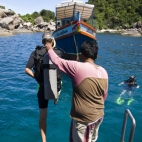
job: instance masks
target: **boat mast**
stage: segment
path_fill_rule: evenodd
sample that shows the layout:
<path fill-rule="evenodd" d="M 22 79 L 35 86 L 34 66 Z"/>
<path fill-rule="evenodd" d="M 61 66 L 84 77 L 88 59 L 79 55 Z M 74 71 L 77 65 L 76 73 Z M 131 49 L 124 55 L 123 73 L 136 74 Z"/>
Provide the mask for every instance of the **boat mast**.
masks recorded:
<path fill-rule="evenodd" d="M 76 2 L 74 5 L 74 14 L 73 12 L 74 16 L 73 14 L 73 20 L 75 20 L 76 12 Z M 74 2 L 74 0 L 71 1 Z"/>

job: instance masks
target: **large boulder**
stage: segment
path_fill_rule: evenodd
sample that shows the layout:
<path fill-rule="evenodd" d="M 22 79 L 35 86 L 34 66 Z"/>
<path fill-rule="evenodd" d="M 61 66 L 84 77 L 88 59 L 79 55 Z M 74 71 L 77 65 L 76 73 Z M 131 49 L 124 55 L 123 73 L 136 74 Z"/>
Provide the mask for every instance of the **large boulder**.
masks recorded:
<path fill-rule="evenodd" d="M 128 24 L 123 24 L 122 27 L 124 29 L 128 29 L 129 25 L 128 27 Z"/>
<path fill-rule="evenodd" d="M 49 25 L 50 24 L 46 22 L 42 22 L 37 26 L 44 27 Z"/>
<path fill-rule="evenodd" d="M 36 18 L 34 21 L 35 25 L 33 26 L 31 22 L 25 22 L 20 18 L 18 14 L 15 14 L 15 12 L 9 9 L 10 10 L 2 9 L 0 7 L 0 29 L 3 29 L 9 31 L 13 31 L 14 35 L 16 33 L 30 32 L 34 31 L 39 32 L 44 32 L 48 30 L 53 31 L 55 30 L 55 25 L 56 25 L 54 21 L 53 23 L 53 19 L 52 21 L 51 19 L 49 23 L 45 22 L 44 21 L 42 17 L 41 16 Z"/>
<path fill-rule="evenodd" d="M 54 27 L 56 26 L 50 25 L 49 24 L 47 30 L 55 31 L 56 28 Z"/>
<path fill-rule="evenodd" d="M 5 17 L 7 18 L 3 18 L 0 22 L 2 24 L 12 24 L 13 23 L 13 19 L 10 17 Z"/>
<path fill-rule="evenodd" d="M 142 26 L 142 22 L 137 22 L 137 28 L 141 28 Z"/>
<path fill-rule="evenodd" d="M 129 30 L 125 31 L 127 30 L 123 31 L 122 30 L 121 35 L 122 35 L 126 36 L 124 35 L 131 36 L 137 36 L 138 37 L 142 35 L 136 30 Z"/>
<path fill-rule="evenodd" d="M 23 28 L 23 24 L 22 26 L 21 22 L 18 28 L 21 29 Z"/>
<path fill-rule="evenodd" d="M 27 27 L 31 27 L 32 25 L 32 23 L 30 22 L 27 22 L 23 23 L 23 26 Z"/>
<path fill-rule="evenodd" d="M 37 17 L 34 21 L 35 25 L 37 25 L 45 21 L 43 19 L 40 15 L 40 17 Z"/>
<path fill-rule="evenodd" d="M 5 17 L 9 15 L 14 15 L 16 13 L 10 9 L 7 10 L 5 9 L 0 8 L 0 16 Z"/>
<path fill-rule="evenodd" d="M 38 27 L 40 29 L 47 29 L 48 25 L 50 25 L 50 24 L 46 22 L 42 22 L 39 24 L 35 26 Z"/>
<path fill-rule="evenodd" d="M 14 15 L 15 13 L 13 10 L 9 9 L 8 10 L 4 9 L 4 13 L 7 15 Z"/>
<path fill-rule="evenodd" d="M 138 29 L 137 29 L 140 34 L 142 35 L 142 27 Z"/>
<path fill-rule="evenodd" d="M 56 25 L 55 22 L 50 22 L 51 25 L 55 26 Z"/>
<path fill-rule="evenodd" d="M 34 26 L 30 29 L 34 32 L 39 32 L 39 28 Z"/>
<path fill-rule="evenodd" d="M 0 23 L 0 26 L 5 29 L 9 30 L 8 24 L 2 23 Z"/>
<path fill-rule="evenodd" d="M 26 22 L 28 23 L 24 23 L 23 26 L 25 29 L 31 30 L 32 26 L 32 23 L 30 22 Z"/>
<path fill-rule="evenodd" d="M 132 25 L 132 29 L 133 27 L 135 29 L 137 25 L 137 23 L 135 23 Z"/>
<path fill-rule="evenodd" d="M 8 30 L 12 30 L 16 27 L 15 26 L 11 24 L 9 25 L 8 26 Z"/>
<path fill-rule="evenodd" d="M 0 18 L 3 18 L 8 16 L 4 13 L 4 9 L 0 9 Z"/>
<path fill-rule="evenodd" d="M 139 22 L 134 23 L 132 26 L 133 29 L 137 28 L 138 29 L 142 27 L 142 22 L 139 21 Z"/>
<path fill-rule="evenodd" d="M 13 26 L 14 24 L 15 28 L 17 28 L 21 25 L 19 24 L 24 24 L 24 21 L 19 17 L 17 18 L 13 21 Z"/>
<path fill-rule="evenodd" d="M 3 24 L 5 23 L 1 24 L 0 22 L 0 26 L 5 29 L 9 30 L 13 30 L 14 29 L 14 25 L 10 24 L 9 25 L 7 24 Z"/>
<path fill-rule="evenodd" d="M 17 14 L 15 14 L 10 17 L 14 20 L 19 18 L 19 15 Z"/>

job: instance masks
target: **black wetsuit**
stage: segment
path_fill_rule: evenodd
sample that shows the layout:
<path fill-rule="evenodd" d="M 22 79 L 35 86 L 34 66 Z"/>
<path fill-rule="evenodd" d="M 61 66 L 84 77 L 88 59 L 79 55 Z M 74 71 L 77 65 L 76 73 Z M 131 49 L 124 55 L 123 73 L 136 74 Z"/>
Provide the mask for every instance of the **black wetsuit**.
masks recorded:
<path fill-rule="evenodd" d="M 138 86 L 138 84 L 137 84 L 135 79 L 130 79 L 132 78 L 129 79 L 124 81 L 124 85 L 125 83 L 126 85 L 124 88 L 127 90 L 132 91 L 133 88 Z"/>
<path fill-rule="evenodd" d="M 48 100 L 45 99 L 44 94 L 44 82 L 43 71 L 42 69 L 42 73 L 41 82 L 39 84 L 39 89 L 37 94 L 38 100 L 38 104 L 40 109 L 43 109 L 48 107 Z M 26 65 L 26 68 L 28 68 L 32 70 L 34 66 L 35 58 L 35 49 L 31 54 L 28 61 Z M 62 56 L 62 52 L 60 50 L 56 49 L 54 50 L 57 54 L 58 55 Z M 57 70 L 58 78 L 61 78 L 61 71 L 59 70 Z M 56 86 L 58 86 L 59 89 L 61 86 L 59 86 L 61 84 L 57 83 L 60 84 Z"/>
<path fill-rule="evenodd" d="M 47 101 L 44 97 L 44 84 L 43 86 L 44 82 L 43 78 L 42 77 L 42 82 L 40 84 L 39 89 L 37 94 L 38 100 L 38 104 L 40 109 L 43 109 L 48 107 L 48 99 Z M 35 56 L 35 51 L 33 51 L 30 56 L 28 61 L 26 65 L 26 68 L 32 69 L 34 67 L 34 63 L 35 59 L 34 60 Z"/>

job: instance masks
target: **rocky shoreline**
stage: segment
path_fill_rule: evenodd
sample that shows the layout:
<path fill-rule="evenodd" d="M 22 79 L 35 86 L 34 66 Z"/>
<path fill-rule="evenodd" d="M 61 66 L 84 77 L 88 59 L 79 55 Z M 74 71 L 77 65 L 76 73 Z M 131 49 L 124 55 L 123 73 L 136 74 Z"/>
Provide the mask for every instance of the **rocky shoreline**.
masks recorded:
<path fill-rule="evenodd" d="M 109 29 L 97 30 L 97 33 L 107 33 L 105 32 L 112 33 L 117 33 L 122 35 L 123 36 L 133 36 L 138 37 L 142 36 L 142 29 L 140 30 L 139 30 L 135 28 L 136 29 L 125 29 L 119 30 Z"/>
<path fill-rule="evenodd" d="M 34 20 L 34 25 L 30 22 L 24 22 L 17 13 L 16 15 L 15 12 L 11 10 L 1 9 L 0 7 L 0 36 L 11 36 L 15 34 L 22 33 L 28 33 L 37 32 L 54 31 L 55 29 L 55 22 L 52 21 L 52 20 L 49 22 L 44 22 L 43 18 L 40 16 L 35 19 Z"/>
<path fill-rule="evenodd" d="M 117 33 L 122 35 L 123 36 L 133 36 L 138 37 L 142 36 L 142 33 L 141 33 L 136 30 L 131 29 L 129 30 L 119 30 L 107 29 L 105 30 L 97 30 L 97 33 Z M 0 28 L 0 36 L 13 36 L 15 34 L 26 33 L 41 32 L 46 32 L 42 30 L 36 31 L 34 31 L 26 29 L 22 28 L 24 29 L 19 29 L 9 30 L 5 29 L 1 28 L 3 29 Z M 47 30 L 45 31 L 49 31 L 51 30 Z"/>
<path fill-rule="evenodd" d="M 11 10 L 1 9 L 0 7 L 0 36 L 11 36 L 15 34 L 22 33 L 42 32 L 50 31 L 54 31 L 55 29 L 55 22 L 52 21 L 48 22 L 44 22 L 43 18 L 42 17 L 38 17 L 35 19 L 34 20 L 34 25 L 30 22 L 25 22 L 20 18 L 18 14 L 15 14 L 15 12 Z M 122 35 L 123 36 L 127 35 L 130 36 L 142 36 L 142 22 L 136 22 L 138 23 L 134 23 L 132 28 L 130 29 L 124 29 L 120 30 L 108 29 L 97 30 L 97 33 L 103 33 L 107 32 L 112 33 L 118 33 Z"/>
<path fill-rule="evenodd" d="M 14 34 L 25 33 L 32 33 L 32 31 L 31 30 L 23 29 L 15 29 L 11 31 L 9 30 L 4 29 L 0 29 L 0 36 L 13 36 Z"/>

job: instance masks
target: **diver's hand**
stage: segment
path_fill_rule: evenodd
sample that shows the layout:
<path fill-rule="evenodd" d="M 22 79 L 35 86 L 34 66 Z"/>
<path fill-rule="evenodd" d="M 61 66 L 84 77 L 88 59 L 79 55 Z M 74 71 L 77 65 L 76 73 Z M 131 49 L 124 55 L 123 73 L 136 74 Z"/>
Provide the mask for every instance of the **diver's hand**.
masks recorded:
<path fill-rule="evenodd" d="M 136 88 L 139 88 L 139 86 L 138 84 Z"/>
<path fill-rule="evenodd" d="M 51 43 L 47 42 L 44 46 L 45 46 L 47 51 L 54 48 L 52 46 L 52 41 Z"/>
<path fill-rule="evenodd" d="M 124 82 L 119 83 L 121 84 L 117 84 L 120 86 L 122 84 L 124 84 Z"/>

